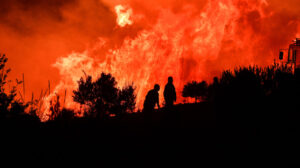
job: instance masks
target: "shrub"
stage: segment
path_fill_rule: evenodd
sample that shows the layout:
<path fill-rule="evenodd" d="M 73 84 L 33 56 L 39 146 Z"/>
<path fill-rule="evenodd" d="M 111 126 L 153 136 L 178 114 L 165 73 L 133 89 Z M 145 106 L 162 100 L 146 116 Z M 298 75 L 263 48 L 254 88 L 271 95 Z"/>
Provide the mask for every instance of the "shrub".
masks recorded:
<path fill-rule="evenodd" d="M 128 112 L 132 112 L 135 107 L 135 103 L 134 86 L 130 85 L 122 89 L 116 87 L 117 83 L 114 77 L 110 74 L 102 73 L 100 77 L 96 81 L 92 81 L 92 77 L 88 75 L 85 79 L 81 78 L 78 82 L 78 90 L 73 91 L 74 95 L 73 97 L 74 101 L 80 103 L 81 105 L 85 105 L 89 107 L 89 112 L 88 116 L 96 117 L 97 118 L 101 118 L 106 117 L 112 114 L 116 115 L 120 115 Z"/>

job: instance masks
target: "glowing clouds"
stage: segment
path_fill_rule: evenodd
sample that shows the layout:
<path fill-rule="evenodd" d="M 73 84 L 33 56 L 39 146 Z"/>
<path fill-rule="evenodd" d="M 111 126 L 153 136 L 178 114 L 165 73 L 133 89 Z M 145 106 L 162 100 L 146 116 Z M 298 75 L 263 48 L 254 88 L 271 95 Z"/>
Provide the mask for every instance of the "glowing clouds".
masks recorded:
<path fill-rule="evenodd" d="M 130 21 L 132 13 L 132 9 L 128 8 L 125 8 L 125 7 L 121 5 L 117 5 L 116 7 L 115 5 L 115 11 L 117 15 L 117 20 L 116 20 L 118 25 L 121 27 L 123 27 L 127 25 L 131 25 L 133 23 L 131 19 Z"/>

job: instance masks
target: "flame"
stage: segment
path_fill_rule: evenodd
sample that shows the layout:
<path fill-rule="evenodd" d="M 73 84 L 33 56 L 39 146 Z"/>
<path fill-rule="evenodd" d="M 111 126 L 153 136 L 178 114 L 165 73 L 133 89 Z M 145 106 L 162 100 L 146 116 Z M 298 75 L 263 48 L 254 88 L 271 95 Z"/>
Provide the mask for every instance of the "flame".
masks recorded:
<path fill-rule="evenodd" d="M 122 27 L 124 27 L 124 26 L 133 24 L 134 23 L 130 20 L 132 13 L 132 9 L 128 8 L 127 10 L 123 5 L 119 5 L 115 6 L 115 11 L 117 15 L 117 20 L 116 20 L 118 25 Z"/>
<path fill-rule="evenodd" d="M 56 63 L 52 65 L 60 70 L 60 74 L 62 78 L 58 85 L 56 86 L 51 94 L 45 97 L 44 97 L 43 112 L 41 115 L 41 120 L 43 121 L 47 121 L 49 117 L 50 101 L 54 99 L 58 94 L 62 95 L 62 93 L 69 91 L 69 95 L 63 95 L 67 97 L 65 97 L 65 101 L 63 105 L 64 107 L 71 108 L 76 111 L 80 110 L 80 105 L 72 100 L 72 90 L 76 89 L 78 79 L 83 76 L 84 73 L 93 74 L 93 66 L 94 60 L 86 55 L 88 54 L 86 53 L 72 53 L 66 57 L 62 57 L 58 59 Z"/>
<path fill-rule="evenodd" d="M 55 94 L 62 94 L 67 87 L 69 92 L 76 89 L 79 78 L 84 75 L 83 71 L 87 74 L 92 75 L 95 80 L 101 72 L 111 73 L 115 77 L 118 82 L 118 86 L 121 87 L 133 82 L 136 87 L 137 101 L 137 107 L 141 109 L 146 93 L 157 83 L 161 85 L 160 95 L 160 102 L 163 102 L 162 94 L 164 86 L 167 82 L 168 76 L 173 76 L 179 103 L 183 101 L 181 97 L 181 91 L 185 83 L 192 80 L 210 80 L 214 76 L 219 75 L 222 70 L 238 66 L 259 64 L 257 65 L 267 65 L 272 63 L 277 50 L 283 44 L 272 40 L 278 38 L 268 32 L 276 30 L 281 26 L 270 27 L 270 18 L 274 17 L 274 13 L 268 9 L 269 4 L 267 0 L 248 0 L 244 1 L 238 0 L 211 0 L 206 3 L 203 8 L 199 9 L 196 5 L 187 4 L 178 12 L 168 8 L 158 8 L 157 13 L 157 18 L 149 27 L 142 29 L 138 29 L 139 25 L 145 24 L 146 14 L 135 12 L 126 5 L 116 5 L 114 8 L 117 16 L 116 22 L 119 27 L 114 30 L 116 34 L 124 35 L 128 31 L 137 31 L 134 35 L 128 34 L 119 45 L 112 45 L 114 40 L 102 37 L 99 38 L 99 42 L 82 52 L 75 52 L 63 57 L 59 58 L 53 66 L 59 69 L 61 80 L 49 97 L 45 98 L 46 102 L 51 100 Z M 72 94 L 69 93 L 66 98 L 65 107 L 78 110 L 80 106 L 72 101 Z M 42 117 L 46 115 L 50 107 L 46 103 Z M 296 35 L 299 31 L 295 29 L 289 36 Z M 125 25 L 132 25 L 125 29 Z M 258 57 L 264 55 L 266 57 Z M 135 18 L 133 23 L 132 18 Z"/>

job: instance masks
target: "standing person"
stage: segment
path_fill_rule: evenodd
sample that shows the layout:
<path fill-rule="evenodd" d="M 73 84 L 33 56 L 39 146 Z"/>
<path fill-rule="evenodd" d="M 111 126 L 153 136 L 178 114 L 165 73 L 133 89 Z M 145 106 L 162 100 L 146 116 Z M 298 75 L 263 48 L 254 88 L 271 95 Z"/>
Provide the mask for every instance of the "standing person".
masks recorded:
<path fill-rule="evenodd" d="M 154 87 L 155 88 L 151 90 L 147 93 L 144 103 L 144 108 L 143 110 L 144 116 L 146 120 L 146 122 L 152 121 L 151 120 L 153 111 L 154 111 L 155 106 L 156 104 L 158 108 L 160 108 L 159 101 L 159 95 L 158 91 L 160 90 L 160 86 L 157 84 L 155 84 Z"/>
<path fill-rule="evenodd" d="M 165 86 L 164 92 L 165 106 L 166 107 L 168 108 L 173 107 L 174 103 L 176 100 L 176 93 L 175 88 L 173 84 L 173 79 L 170 75 L 170 77 L 168 77 L 168 82 Z"/>

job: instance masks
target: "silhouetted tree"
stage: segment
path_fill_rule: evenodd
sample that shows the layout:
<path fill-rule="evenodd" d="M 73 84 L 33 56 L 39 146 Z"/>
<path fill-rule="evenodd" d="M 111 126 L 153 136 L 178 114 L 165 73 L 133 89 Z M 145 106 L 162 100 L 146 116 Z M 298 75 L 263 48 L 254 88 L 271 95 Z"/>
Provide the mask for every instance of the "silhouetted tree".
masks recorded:
<path fill-rule="evenodd" d="M 78 89 L 75 91 L 73 91 L 74 95 L 73 97 L 74 101 L 80 103 L 81 105 L 85 105 L 89 107 L 89 115 L 98 118 L 102 118 L 111 114 L 115 114 L 117 115 L 126 112 L 133 111 L 135 104 L 135 99 L 134 90 L 133 86 L 128 86 L 120 90 L 116 87 L 117 83 L 112 75 L 108 74 L 102 73 L 99 79 L 93 82 L 91 76 L 87 76 L 86 79 L 82 78 L 80 80 L 78 83 Z"/>
<path fill-rule="evenodd" d="M 134 94 L 135 88 L 132 86 L 134 85 L 129 85 L 120 90 L 119 91 L 119 101 L 121 109 L 120 112 L 125 113 L 129 113 L 133 112 L 135 108 L 136 102 L 135 103 L 136 95 Z"/>
<path fill-rule="evenodd" d="M 195 98 L 195 102 L 201 98 L 206 99 L 207 96 L 208 86 L 206 82 L 207 81 L 203 81 L 199 83 L 195 81 L 193 81 L 191 82 L 186 84 L 183 89 L 182 96 L 184 97 L 188 97 Z"/>

